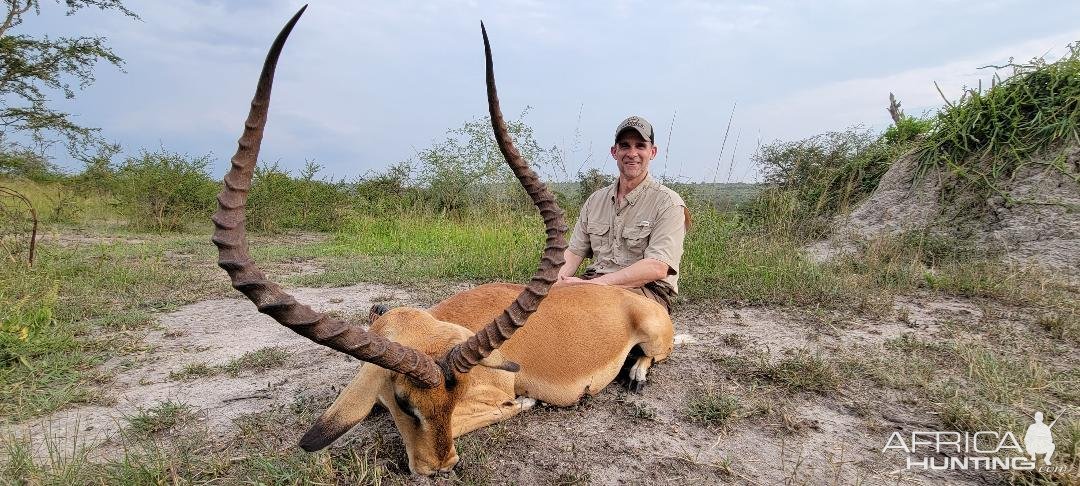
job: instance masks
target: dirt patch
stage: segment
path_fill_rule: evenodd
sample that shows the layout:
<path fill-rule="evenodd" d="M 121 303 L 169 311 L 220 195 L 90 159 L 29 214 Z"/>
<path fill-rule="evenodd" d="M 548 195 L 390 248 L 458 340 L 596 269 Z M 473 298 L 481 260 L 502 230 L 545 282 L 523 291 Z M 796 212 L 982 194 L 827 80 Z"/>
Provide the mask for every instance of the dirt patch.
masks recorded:
<path fill-rule="evenodd" d="M 829 392 L 773 390 L 734 378 L 721 364 L 723 357 L 752 351 L 767 358 L 781 358 L 797 351 L 840 358 L 853 349 L 870 349 L 905 333 L 932 340 L 949 322 L 981 320 L 985 311 L 979 304 L 965 300 L 912 296 L 898 298 L 889 317 L 875 318 L 793 309 L 733 308 L 710 304 L 686 304 L 676 312 L 676 331 L 694 338 L 676 349 L 671 358 L 653 368 L 644 394 L 629 394 L 616 384 L 573 407 L 557 408 L 542 405 L 507 421 L 458 439 L 463 459 L 457 474 L 483 474 L 480 482 L 528 484 L 653 484 L 657 483 L 812 484 L 884 484 L 925 483 L 976 484 L 996 478 L 948 473 L 902 473 L 903 459 L 880 453 L 890 431 L 934 426 L 936 420 L 883 389 L 869 395 L 844 384 Z M 116 454 L 115 436 L 130 416 L 169 400 L 193 406 L 219 444 L 237 435 L 237 421 L 251 414 L 324 407 L 352 377 L 359 362 L 315 345 L 259 314 L 248 301 L 219 298 L 190 305 L 158 318 L 159 327 L 145 336 L 146 351 L 137 356 L 118 356 L 103 366 L 117 376 L 107 393 L 116 399 L 113 406 L 80 407 L 8 428 L 39 439 L 51 433 L 59 444 L 98 444 L 97 456 Z M 318 308 L 361 320 L 373 303 L 421 306 L 432 303 L 432 297 L 411 290 L 365 283 L 351 287 L 290 290 L 298 299 Z M 403 448 L 387 413 L 378 411 L 335 444 L 335 449 L 380 444 L 379 458 L 402 480 L 426 485 L 439 481 L 408 476 Z M 725 423 L 700 424 L 687 417 L 687 399 L 710 386 L 733 392 L 738 398 L 738 418 Z M 268 370 L 178 378 L 177 373 L 192 366 L 222 367 L 243 356 L 269 348 L 285 350 L 285 362 Z M 295 444 L 303 428 L 282 430 L 285 444 Z"/>
<path fill-rule="evenodd" d="M 182 403 L 204 412 L 210 430 L 223 436 L 229 434 L 234 418 L 287 404 L 306 390 L 328 383 L 343 386 L 354 374 L 359 361 L 315 344 L 259 313 L 249 301 L 237 299 L 215 299 L 192 304 L 158 317 L 158 328 L 144 336 L 146 351 L 136 356 L 118 356 L 105 363 L 102 371 L 116 376 L 105 394 L 115 405 L 78 407 L 9 428 L 17 434 L 27 434 L 40 438 L 50 435 L 59 444 L 108 444 L 130 417 L 165 402 Z M 404 289 L 374 284 L 347 287 L 291 290 L 294 296 L 317 310 L 330 311 L 358 320 L 364 320 L 371 305 L 379 301 L 395 305 L 418 305 L 413 294 Z M 280 367 L 260 372 L 223 373 L 191 380 L 175 376 L 194 366 L 221 367 L 250 353 L 272 348 L 283 350 L 288 356 Z"/>
<path fill-rule="evenodd" d="M 1080 277 L 1080 185 L 1074 180 L 1080 172 L 1080 148 L 1071 148 L 1029 161 L 999 188 L 1013 199 L 1009 204 L 1000 196 L 981 199 L 969 194 L 954 195 L 947 202 L 942 199 L 943 174 L 932 170 L 920 178 L 916 178 L 917 162 L 915 154 L 908 154 L 897 159 L 883 177 L 873 194 L 847 214 L 837 217 L 833 223 L 835 230 L 833 238 L 815 243 L 808 248 L 809 255 L 817 261 L 827 260 L 838 254 L 851 253 L 856 247 L 853 241 L 863 241 L 910 231 L 925 231 L 970 242 L 974 247 L 987 249 L 992 253 L 1001 253 L 1007 262 L 1035 266 L 1076 279 Z M 971 207 L 981 214 L 971 214 Z"/>

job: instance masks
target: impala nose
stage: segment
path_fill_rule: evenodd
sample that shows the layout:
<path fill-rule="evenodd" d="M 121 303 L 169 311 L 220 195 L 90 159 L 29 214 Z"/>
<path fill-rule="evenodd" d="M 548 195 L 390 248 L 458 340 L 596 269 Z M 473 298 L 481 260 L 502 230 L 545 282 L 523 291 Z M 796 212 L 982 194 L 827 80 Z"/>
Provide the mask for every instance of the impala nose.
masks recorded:
<path fill-rule="evenodd" d="M 451 471 L 456 465 L 459 461 L 459 456 L 455 453 L 452 457 L 445 461 L 439 469 L 439 472 L 447 473 Z"/>

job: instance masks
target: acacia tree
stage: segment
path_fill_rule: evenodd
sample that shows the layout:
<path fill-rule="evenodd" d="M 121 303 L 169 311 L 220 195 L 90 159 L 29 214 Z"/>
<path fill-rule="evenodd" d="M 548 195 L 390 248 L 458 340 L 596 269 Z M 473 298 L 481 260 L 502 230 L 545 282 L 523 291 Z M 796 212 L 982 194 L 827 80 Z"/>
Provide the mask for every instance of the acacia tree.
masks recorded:
<path fill-rule="evenodd" d="M 42 0 L 0 0 L 6 11 L 0 10 L 3 20 L 0 24 L 0 140 L 11 139 L 10 135 L 17 132 L 29 137 L 34 145 L 41 147 L 57 141 L 64 142 L 72 156 L 83 160 L 88 152 L 107 145 L 98 133 L 100 129 L 79 125 L 72 120 L 72 115 L 49 107 L 50 96 L 59 93 L 72 100 L 77 92 L 94 83 L 94 68 L 101 61 L 122 69 L 123 60 L 108 47 L 104 37 L 51 37 L 47 35 L 36 37 L 30 35 L 14 33 L 27 16 L 40 14 Z M 104 10 L 114 10 L 127 17 L 138 19 L 137 15 L 125 7 L 120 0 L 55 0 L 67 8 L 66 15 L 73 15 L 83 8 L 95 7 Z"/>

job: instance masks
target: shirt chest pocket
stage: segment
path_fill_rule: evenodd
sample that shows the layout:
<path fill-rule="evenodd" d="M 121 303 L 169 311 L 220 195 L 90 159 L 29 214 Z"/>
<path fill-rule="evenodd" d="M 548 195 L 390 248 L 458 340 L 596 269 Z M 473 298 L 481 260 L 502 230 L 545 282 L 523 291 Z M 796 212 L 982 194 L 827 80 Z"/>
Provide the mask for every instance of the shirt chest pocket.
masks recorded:
<path fill-rule="evenodd" d="M 628 259 L 631 263 L 644 258 L 644 252 L 648 246 L 653 227 L 650 225 L 638 223 L 640 225 L 624 227 L 622 237 L 624 241 Z"/>
<path fill-rule="evenodd" d="M 612 246 L 610 231 L 610 225 L 599 223 L 591 222 L 587 224 L 586 232 L 589 236 L 590 245 L 594 254 L 594 258 L 598 258 L 604 256 L 610 252 Z"/>

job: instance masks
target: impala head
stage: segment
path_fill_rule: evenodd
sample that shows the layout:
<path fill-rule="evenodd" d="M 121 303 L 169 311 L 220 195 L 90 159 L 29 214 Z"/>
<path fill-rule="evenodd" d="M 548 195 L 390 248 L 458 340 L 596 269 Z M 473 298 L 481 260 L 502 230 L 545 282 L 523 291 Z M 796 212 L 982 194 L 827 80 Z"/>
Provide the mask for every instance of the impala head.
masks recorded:
<path fill-rule="evenodd" d="M 453 445 L 452 412 L 471 383 L 513 378 L 514 364 L 504 360 L 496 349 L 534 312 L 556 278 L 566 244 L 562 236 L 566 228 L 555 199 L 521 157 L 508 136 L 495 88 L 490 46 L 485 32 L 486 80 L 490 114 L 496 139 L 505 158 L 546 222 L 546 244 L 538 270 L 524 291 L 499 317 L 475 335 L 463 327 L 435 320 L 428 312 L 415 309 L 395 309 L 378 318 L 367 332 L 362 327 L 316 311 L 296 300 L 266 278 L 249 255 L 246 237 L 244 211 L 267 116 L 274 71 L 286 39 L 305 9 L 306 5 L 289 21 L 273 42 L 264 64 L 244 130 L 218 198 L 219 208 L 212 218 L 216 228 L 212 239 L 219 249 L 219 265 L 228 272 L 234 288 L 245 294 L 263 313 L 317 343 L 367 362 L 330 408 L 317 420 L 301 440 L 301 446 L 307 451 L 321 450 L 368 415 L 377 400 L 389 409 L 406 446 L 412 472 L 426 475 L 449 470 L 459 461 Z"/>
<path fill-rule="evenodd" d="M 414 473 L 426 475 L 448 470 L 456 464 L 458 459 L 453 443 L 455 428 L 451 418 L 455 407 L 474 383 L 492 383 L 497 380 L 507 380 L 512 384 L 516 364 L 505 360 L 496 349 L 466 374 L 447 369 L 441 386 L 427 387 L 406 375 L 375 366 L 364 365 L 327 411 L 318 418 L 300 441 L 301 447 L 310 452 L 324 448 L 365 418 L 377 402 L 389 410 L 406 446 L 410 468 Z M 405 344 L 432 356 L 444 356 L 454 347 L 465 342 L 474 333 L 461 326 L 437 320 L 425 311 L 408 308 L 397 308 L 381 316 L 371 327 L 371 331 L 398 343 Z"/>

